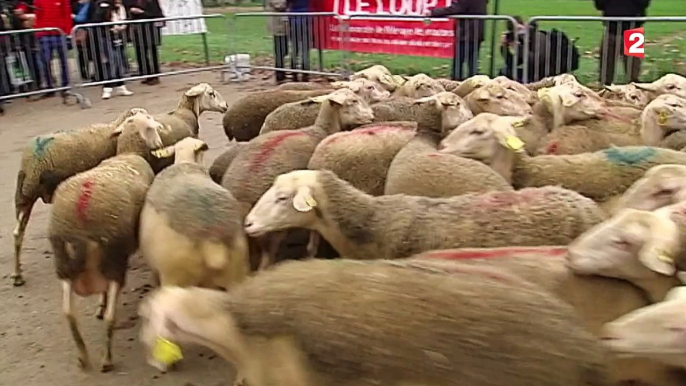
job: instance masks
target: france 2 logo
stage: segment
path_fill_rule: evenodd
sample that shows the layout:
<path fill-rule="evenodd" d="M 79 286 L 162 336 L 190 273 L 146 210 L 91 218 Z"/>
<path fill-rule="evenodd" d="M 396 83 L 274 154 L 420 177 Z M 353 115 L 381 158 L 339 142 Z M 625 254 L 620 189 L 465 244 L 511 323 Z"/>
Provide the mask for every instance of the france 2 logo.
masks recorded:
<path fill-rule="evenodd" d="M 644 27 L 626 30 L 625 29 L 623 37 L 624 55 L 628 57 L 634 57 L 643 58 L 645 57 L 644 50 L 644 43 L 645 39 L 644 32 Z"/>

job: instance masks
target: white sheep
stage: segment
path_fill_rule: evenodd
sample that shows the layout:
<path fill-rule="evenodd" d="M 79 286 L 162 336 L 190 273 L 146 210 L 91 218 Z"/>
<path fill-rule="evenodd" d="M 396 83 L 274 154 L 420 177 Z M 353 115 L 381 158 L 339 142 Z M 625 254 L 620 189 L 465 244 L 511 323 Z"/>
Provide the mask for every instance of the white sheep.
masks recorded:
<path fill-rule="evenodd" d="M 360 259 L 381 259 L 400 258 L 431 249 L 458 247 L 491 247 L 513 245 L 546 245 L 567 243 L 605 217 L 596 204 L 576 193 L 556 187 L 523 190 L 516 192 L 494 192 L 483 194 L 469 194 L 448 198 L 434 198 L 407 196 L 402 194 L 374 197 L 358 190 L 328 170 L 298 170 L 278 176 L 271 187 L 260 198 L 245 219 L 245 229 L 249 236 L 255 237 L 295 227 L 315 230 L 343 256 Z"/>
<path fill-rule="evenodd" d="M 545 291 L 503 270 L 455 265 L 447 269 L 435 269 L 416 261 L 391 261 L 312 260 L 287 262 L 255 277 L 229 293 L 196 288 L 162 288 L 145 299 L 139 308 L 142 325 L 140 337 L 146 348 L 149 364 L 165 368 L 166 358 L 155 356 L 160 346 L 171 342 L 199 344 L 211 348 L 236 368 L 237 375 L 233 385 L 271 386 L 376 385 L 415 385 L 452 386 L 459 384 L 474 386 L 610 386 L 603 352 L 598 341 L 585 329 L 570 307 Z"/>
<path fill-rule="evenodd" d="M 151 149 L 162 146 L 160 138 L 161 124 L 153 120 L 144 109 L 131 108 L 109 124 L 98 124 L 79 130 L 60 132 L 34 137 L 22 152 L 20 169 L 17 174 L 17 182 L 14 200 L 17 225 L 13 232 L 14 240 L 14 270 L 11 276 L 13 286 L 20 286 L 25 283 L 21 268 L 21 251 L 25 232 L 34 204 L 40 197 L 45 204 L 51 204 L 53 194 L 58 185 L 69 177 L 97 166 L 100 162 L 119 153 L 136 152 L 143 157 Z M 124 145 L 118 146 L 118 140 L 121 136 L 135 138 L 142 145 L 134 147 Z M 137 125 L 138 119 L 143 119 L 150 124 Z"/>
<path fill-rule="evenodd" d="M 623 209 L 628 208 L 651 211 L 666 206 L 678 203 L 686 200 L 686 165 L 677 165 L 668 164 L 656 166 L 646 171 L 644 175 L 626 190 L 613 207 L 613 211 L 617 212 Z"/>
<path fill-rule="evenodd" d="M 671 73 L 665 75 L 651 83 L 633 83 L 636 87 L 642 90 L 649 91 L 651 99 L 663 94 L 672 94 L 686 99 L 686 77 Z"/>
<path fill-rule="evenodd" d="M 478 160 L 492 167 L 516 188 L 556 185 L 575 191 L 600 203 L 609 204 L 623 193 L 651 167 L 663 164 L 677 164 L 686 165 L 686 153 L 654 147 L 612 147 L 599 152 L 560 156 L 544 155 L 529 158 L 523 151 L 524 143 L 519 139 L 513 126 L 517 117 L 501 117 L 494 115 L 481 114 L 459 127 L 441 142 L 441 151 L 447 153 Z"/>
<path fill-rule="evenodd" d="M 142 255 L 150 266 L 159 276 L 160 285 L 193 286 L 227 290 L 247 277 L 249 269 L 248 258 L 248 243 L 242 227 L 242 218 L 238 202 L 227 190 L 212 181 L 202 163 L 203 154 L 208 148 L 206 143 L 196 138 L 188 137 L 169 147 L 153 151 L 156 157 L 175 157 L 174 165 L 167 168 L 156 177 L 148 192 L 141 214 L 139 236 Z"/>

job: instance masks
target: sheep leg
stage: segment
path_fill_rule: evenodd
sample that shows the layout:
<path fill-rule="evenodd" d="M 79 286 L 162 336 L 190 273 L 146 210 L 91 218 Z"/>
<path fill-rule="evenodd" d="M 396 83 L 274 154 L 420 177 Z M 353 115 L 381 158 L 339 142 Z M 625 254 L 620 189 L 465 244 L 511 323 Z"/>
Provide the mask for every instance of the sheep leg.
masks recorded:
<path fill-rule="evenodd" d="M 307 247 L 307 254 L 306 259 L 314 259 L 318 251 L 320 240 L 320 234 L 316 231 L 310 231 L 310 234 L 308 243 L 306 249 Z"/>
<path fill-rule="evenodd" d="M 275 261 L 276 255 L 279 247 L 286 235 L 286 231 L 282 231 L 278 232 L 274 232 L 261 237 L 260 237 L 258 242 L 260 246 L 261 254 L 261 260 L 259 265 L 258 270 L 263 270 L 267 268 L 272 265 Z"/>
<path fill-rule="evenodd" d="M 96 312 L 96 318 L 100 320 L 104 319 L 105 308 L 106 310 L 107 301 L 108 297 L 107 292 L 102 292 L 104 293 L 100 294 L 99 303 Z"/>
<path fill-rule="evenodd" d="M 22 275 L 21 264 L 21 258 L 20 256 L 25 232 L 33 207 L 33 203 L 29 204 L 20 209 L 17 218 L 17 225 L 13 232 L 14 240 L 15 264 L 13 273 L 11 276 L 13 286 L 22 286 L 25 282 Z"/>
<path fill-rule="evenodd" d="M 105 352 L 101 367 L 101 372 L 108 372 L 113 369 L 112 358 L 112 349 L 111 351 L 116 315 L 116 306 L 120 292 L 121 286 L 116 281 L 110 281 L 108 291 L 105 297 L 106 299 L 106 307 L 104 315 L 104 319 L 106 327 L 106 343 Z"/>
<path fill-rule="evenodd" d="M 63 296 L 63 312 L 69 324 L 70 329 L 78 350 L 78 359 L 80 368 L 86 370 L 90 368 L 90 364 L 85 343 L 79 331 L 76 318 L 73 312 L 72 306 L 73 294 L 71 280 L 62 280 Z"/>

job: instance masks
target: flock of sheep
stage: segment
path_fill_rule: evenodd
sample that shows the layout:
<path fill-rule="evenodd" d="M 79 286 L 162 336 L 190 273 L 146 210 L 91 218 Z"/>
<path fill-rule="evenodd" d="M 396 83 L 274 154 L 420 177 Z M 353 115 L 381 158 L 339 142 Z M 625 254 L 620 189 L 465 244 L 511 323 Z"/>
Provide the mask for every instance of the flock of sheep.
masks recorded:
<path fill-rule="evenodd" d="M 639 385 L 669 386 L 686 385 L 686 292 L 681 288 L 686 250 L 686 78 L 670 73 L 652 83 L 606 87 L 598 93 L 578 83 L 572 75 L 562 75 L 524 86 L 507 78 L 477 75 L 462 82 L 419 76 L 398 77 L 379 64 L 354 74 L 348 82 L 288 84 L 247 95 L 230 107 L 209 84 L 198 84 L 184 93 L 175 111 L 158 117 L 133 107 L 111 123 L 35 137 L 25 149 L 17 177 L 14 286 L 24 284 L 20 261 L 23 235 L 37 198 L 52 205 L 48 233 L 64 294 L 62 307 L 78 350 L 79 366 L 90 368 L 90 359 L 72 308 L 72 296 L 101 296 L 97 316 L 105 321 L 106 341 L 101 370 L 112 370 L 112 341 L 118 297 L 125 283 L 129 258 L 138 250 L 155 274 L 160 288 L 143 300 L 138 310 L 143 323 L 140 333 L 150 364 L 166 372 L 182 356 L 177 342 L 209 346 L 238 370 L 234 385 L 468 385 L 472 386 Z M 224 112 L 223 125 L 230 144 L 208 169 L 202 164 L 207 145 L 199 139 L 199 115 L 205 111 Z"/>

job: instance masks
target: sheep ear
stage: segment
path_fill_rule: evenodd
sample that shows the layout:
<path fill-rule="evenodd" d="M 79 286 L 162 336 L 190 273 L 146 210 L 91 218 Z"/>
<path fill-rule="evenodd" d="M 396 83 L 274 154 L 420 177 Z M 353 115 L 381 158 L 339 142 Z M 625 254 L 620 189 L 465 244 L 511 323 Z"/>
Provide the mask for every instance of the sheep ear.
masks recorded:
<path fill-rule="evenodd" d="M 441 104 L 444 107 L 456 106 L 460 103 L 459 102 L 456 95 L 451 93 L 449 94 L 439 94 L 435 97 Z"/>
<path fill-rule="evenodd" d="M 195 97 L 200 95 L 206 91 L 207 91 L 209 85 L 205 83 L 202 83 L 195 86 L 194 86 L 185 92 L 185 95 L 189 97 Z"/>
<path fill-rule="evenodd" d="M 293 198 L 293 206 L 297 211 L 302 212 L 307 212 L 311 210 L 318 205 L 314 199 L 311 194 L 311 189 L 305 186 L 298 189 L 298 190 Z"/>
<path fill-rule="evenodd" d="M 394 82 L 395 83 L 400 86 L 401 85 L 402 85 L 408 80 L 404 77 L 399 75 L 393 75 L 392 78 Z"/>
<path fill-rule="evenodd" d="M 197 142 L 194 147 L 194 152 L 202 151 L 206 151 L 209 150 L 208 144 L 203 141 L 199 141 L 201 142 Z"/>
<path fill-rule="evenodd" d="M 494 128 L 496 136 L 501 146 L 502 146 L 515 152 L 521 152 L 525 145 L 523 141 L 519 138 L 511 127 L 503 128 L 505 127 L 497 127 L 499 128 Z"/>
<path fill-rule="evenodd" d="M 664 251 L 657 249 L 649 248 L 649 251 L 643 252 L 642 250 L 639 255 L 639 259 L 644 266 L 657 273 L 667 276 L 675 275 L 676 269 L 674 261 L 672 257 Z"/>
<path fill-rule="evenodd" d="M 307 98 L 309 99 L 307 101 L 311 103 L 321 103 L 328 99 L 329 97 L 329 95 L 322 95 L 320 96 Z"/>
<path fill-rule="evenodd" d="M 173 145 L 167 147 L 151 151 L 151 154 L 157 158 L 164 158 L 169 157 L 175 154 L 175 148 Z"/>
<path fill-rule="evenodd" d="M 643 90 L 655 92 L 653 91 L 657 91 L 657 86 L 656 86 L 651 83 L 630 83 L 632 84 L 637 88 Z"/>
<path fill-rule="evenodd" d="M 124 123 L 123 123 L 118 126 L 112 131 L 111 136 L 112 138 L 117 137 L 122 134 L 124 127 Z M 127 120 L 125 122 L 129 120 L 127 118 Z"/>
<path fill-rule="evenodd" d="M 673 288 L 667 293 L 667 294 L 663 300 L 663 301 L 667 301 L 681 299 L 686 299 L 686 286 L 678 286 Z M 679 277 L 683 274 L 685 274 L 685 272 L 681 271 L 677 273 L 677 277 Z"/>
<path fill-rule="evenodd" d="M 638 257 L 639 261 L 645 266 L 656 273 L 668 276 L 673 276 L 676 272 L 676 266 L 672 254 L 668 251 L 673 250 L 676 243 L 670 241 L 677 240 L 679 232 L 677 225 L 668 217 L 659 217 L 655 214 L 651 212 L 650 221 L 650 238 L 639 252 Z M 665 248 L 665 244 L 670 246 L 673 248 Z"/>
<path fill-rule="evenodd" d="M 347 98 L 347 94 L 346 96 L 343 92 L 335 92 L 330 94 L 329 94 L 327 100 L 328 98 L 329 103 L 333 105 L 339 105 L 339 106 L 344 104 Z"/>

